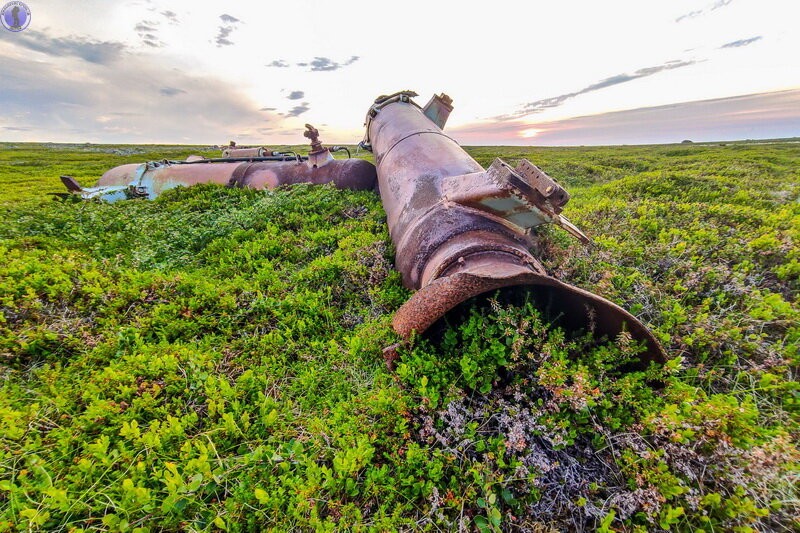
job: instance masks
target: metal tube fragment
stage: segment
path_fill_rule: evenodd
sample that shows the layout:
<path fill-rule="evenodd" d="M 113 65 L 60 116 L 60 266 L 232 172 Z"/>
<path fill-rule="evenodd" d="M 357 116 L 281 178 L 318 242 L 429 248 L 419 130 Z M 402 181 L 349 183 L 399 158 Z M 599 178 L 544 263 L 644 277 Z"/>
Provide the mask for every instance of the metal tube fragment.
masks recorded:
<path fill-rule="evenodd" d="M 406 339 L 414 332 L 422 333 L 456 306 L 475 296 L 500 289 L 529 288 L 538 303 L 560 313 L 564 326 L 574 329 L 589 329 L 612 338 L 624 330 L 647 346 L 641 361 L 664 361 L 664 353 L 652 333 L 638 320 L 624 309 L 599 296 L 552 278 L 530 252 L 528 230 L 541 224 L 554 223 L 587 243 L 589 239 L 560 213 L 570 197 L 562 186 L 527 160 L 513 168 L 498 157 L 486 171 L 454 140 L 441 130 L 452 107 L 452 100 L 445 95 L 436 96 L 422 109 L 412 99 L 417 93 L 404 91 L 378 98 L 368 112 L 365 138 L 361 145 L 373 151 L 376 161 L 379 187 L 391 235 L 397 251 L 396 264 L 406 287 L 418 291 L 398 311 L 393 320 L 394 329 Z"/>
<path fill-rule="evenodd" d="M 334 159 L 329 148 L 323 146 L 319 140 L 319 131 L 307 124 L 305 136 L 311 140 L 312 150 L 305 158 L 292 152 L 286 153 L 274 152 L 262 147 L 238 148 L 233 142 L 223 150 L 223 157 L 219 159 L 208 159 L 197 156 L 190 156 L 184 161 L 153 161 L 140 164 L 126 164 L 111 169 L 104 173 L 95 187 L 83 188 L 71 176 L 61 176 L 62 181 L 69 191 L 87 199 L 96 198 L 109 202 L 133 198 L 144 198 L 153 199 L 168 189 L 205 183 L 214 183 L 231 187 L 244 187 L 256 189 L 272 189 L 280 186 L 304 183 L 317 184 L 331 183 L 339 189 L 371 190 L 376 187 L 377 179 L 374 164 L 362 159 Z M 334 147 L 335 152 L 347 148 Z"/>

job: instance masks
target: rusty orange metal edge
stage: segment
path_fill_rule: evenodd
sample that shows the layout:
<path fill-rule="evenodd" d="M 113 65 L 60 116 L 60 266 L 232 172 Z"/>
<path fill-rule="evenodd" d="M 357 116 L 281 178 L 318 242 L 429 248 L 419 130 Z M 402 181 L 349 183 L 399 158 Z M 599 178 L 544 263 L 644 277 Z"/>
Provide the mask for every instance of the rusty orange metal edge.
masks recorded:
<path fill-rule="evenodd" d="M 406 340 L 414 333 L 423 333 L 457 306 L 473 297 L 506 288 L 532 289 L 536 298 L 536 288 L 545 288 L 549 291 L 555 290 L 555 296 L 561 299 L 556 302 L 566 313 L 579 314 L 589 317 L 595 322 L 595 332 L 613 339 L 623 331 L 627 331 L 635 338 L 645 342 L 645 350 L 639 357 L 643 363 L 655 362 L 663 364 L 666 358 L 661 345 L 652 333 L 637 319 L 621 307 L 593 293 L 562 282 L 548 276 L 531 272 L 518 274 L 507 277 L 487 276 L 470 273 L 458 273 L 437 279 L 419 290 L 397 310 L 392 322 L 395 331 Z"/>

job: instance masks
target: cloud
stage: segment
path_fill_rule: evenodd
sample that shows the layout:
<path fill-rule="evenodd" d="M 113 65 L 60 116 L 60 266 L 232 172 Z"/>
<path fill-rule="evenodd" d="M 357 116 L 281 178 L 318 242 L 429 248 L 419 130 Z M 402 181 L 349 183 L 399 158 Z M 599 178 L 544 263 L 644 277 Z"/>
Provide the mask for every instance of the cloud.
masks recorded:
<path fill-rule="evenodd" d="M 218 47 L 234 45 L 234 43 L 228 38 L 240 21 L 239 19 L 228 14 L 224 14 L 219 17 L 223 22 L 223 25 L 218 28 L 218 33 L 215 39 L 215 41 Z"/>
<path fill-rule="evenodd" d="M 276 108 L 272 107 L 263 107 L 258 110 L 260 111 L 276 111 Z"/>
<path fill-rule="evenodd" d="M 302 91 L 296 90 L 297 91 L 292 91 L 287 97 L 287 99 L 292 100 L 297 100 L 302 99 L 305 95 L 306 94 Z"/>
<path fill-rule="evenodd" d="M 483 145 L 594 145 L 676 143 L 686 139 L 697 141 L 711 141 L 741 139 L 785 138 L 797 136 L 800 131 L 800 89 L 689 102 L 578 117 L 555 121 L 532 123 L 517 121 L 483 122 L 450 129 L 449 133 L 461 143 Z M 535 132 L 534 136 L 526 138 L 522 135 L 527 132 Z"/>
<path fill-rule="evenodd" d="M 142 33 L 153 32 L 157 31 L 158 22 L 144 20 L 138 23 L 137 23 L 134 29 L 138 33 Z"/>
<path fill-rule="evenodd" d="M 118 60 L 122 55 L 126 48 L 124 44 L 114 41 L 101 41 L 82 36 L 52 37 L 42 32 L 28 29 L 24 32 L 20 32 L 15 35 L 14 43 L 31 50 L 55 57 L 77 57 L 91 63 L 106 65 Z"/>
<path fill-rule="evenodd" d="M 360 56 L 351 56 L 349 59 L 341 63 L 332 60 L 326 57 L 314 57 L 312 61 L 296 63 L 297 65 L 302 67 L 309 66 L 311 71 L 334 71 L 349 65 L 360 59 Z"/>
<path fill-rule="evenodd" d="M 315 57 L 308 65 L 310 66 L 312 71 L 329 71 L 336 70 L 342 66 L 328 58 L 324 57 Z"/>
<path fill-rule="evenodd" d="M 577 96 L 653 75 L 664 71 L 677 69 L 695 64 L 695 60 L 684 61 L 674 60 L 656 66 L 641 68 L 630 74 L 626 73 L 618 74 L 602 80 L 577 91 L 539 100 L 525 104 L 517 111 L 509 115 L 494 117 L 498 120 L 505 120 L 522 117 L 562 105 L 566 101 Z"/>
<path fill-rule="evenodd" d="M 235 44 L 227 38 L 233 30 L 233 28 L 227 27 L 220 27 L 216 36 L 215 41 L 218 47 L 228 46 Z"/>
<path fill-rule="evenodd" d="M 762 35 L 746 39 L 742 39 L 724 44 L 719 48 L 734 48 L 746 46 L 762 39 Z"/>
<path fill-rule="evenodd" d="M 680 16 L 674 20 L 676 23 L 697 17 L 703 14 L 711 12 L 726 6 L 730 4 L 734 0 L 719 0 L 714 3 L 698 10 L 695 10 Z"/>
<path fill-rule="evenodd" d="M 166 45 L 157 37 L 159 22 L 144 20 L 136 24 L 134 28 L 143 43 L 147 46 L 155 48 L 160 48 Z"/>
<path fill-rule="evenodd" d="M 158 39 L 155 35 L 151 34 L 145 34 L 141 36 L 143 44 L 155 48 L 160 48 L 164 46 L 164 43 Z"/>
<path fill-rule="evenodd" d="M 725 6 L 729 5 L 733 0 L 719 0 L 713 4 L 710 9 L 710 11 L 713 11 Z"/>
<path fill-rule="evenodd" d="M 187 94 L 187 91 L 180 89 L 172 87 L 164 87 L 159 90 L 159 93 L 163 96 L 171 97 L 180 94 Z"/>
<path fill-rule="evenodd" d="M 675 22 L 678 23 L 684 20 L 694 18 L 700 15 L 705 11 L 701 10 L 696 10 L 687 13 L 675 19 Z"/>
<path fill-rule="evenodd" d="M 172 23 L 176 24 L 180 23 L 176 13 L 172 11 L 168 10 L 164 11 L 163 10 L 160 14 L 166 18 Z"/>
<path fill-rule="evenodd" d="M 308 102 L 303 102 L 302 104 L 294 107 L 286 113 L 286 117 L 296 117 L 306 112 L 310 109 Z"/>
<path fill-rule="evenodd" d="M 360 56 L 353 55 L 347 60 L 342 62 L 338 62 L 326 57 L 315 56 L 312 60 L 297 62 L 294 66 L 303 67 L 310 67 L 310 71 L 334 71 L 350 65 L 359 60 Z M 278 59 L 266 64 L 265 66 L 273 68 L 287 68 L 291 66 L 288 62 L 282 59 Z"/>
<path fill-rule="evenodd" d="M 213 144 L 229 139 L 235 132 L 251 132 L 251 137 L 239 139 L 243 143 L 263 140 L 263 135 L 256 135 L 256 129 L 265 126 L 265 119 L 275 120 L 276 127 L 281 127 L 275 112 L 259 112 L 258 107 L 234 84 L 203 73 L 188 73 L 158 63 L 144 55 L 130 54 L 122 61 L 106 65 L 85 62 L 65 64 L 63 59 L 36 61 L 11 54 L 3 59 L 4 71 L 0 79 L 0 128 L 10 140 L 73 142 L 139 143 L 184 143 Z M 191 99 L 191 109 L 175 103 L 182 96 Z M 10 45 L 22 50 L 16 40 Z M 181 91 L 189 88 L 190 96 Z"/>

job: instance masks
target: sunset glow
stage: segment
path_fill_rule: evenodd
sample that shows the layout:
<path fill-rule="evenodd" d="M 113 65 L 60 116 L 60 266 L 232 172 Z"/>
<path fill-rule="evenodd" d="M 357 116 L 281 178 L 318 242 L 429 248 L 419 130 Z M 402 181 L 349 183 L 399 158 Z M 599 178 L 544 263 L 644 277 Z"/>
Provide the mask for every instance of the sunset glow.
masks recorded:
<path fill-rule="evenodd" d="M 520 132 L 520 137 L 528 139 L 528 138 L 532 138 L 538 135 L 543 130 L 533 128 L 529 128 L 521 131 Z"/>

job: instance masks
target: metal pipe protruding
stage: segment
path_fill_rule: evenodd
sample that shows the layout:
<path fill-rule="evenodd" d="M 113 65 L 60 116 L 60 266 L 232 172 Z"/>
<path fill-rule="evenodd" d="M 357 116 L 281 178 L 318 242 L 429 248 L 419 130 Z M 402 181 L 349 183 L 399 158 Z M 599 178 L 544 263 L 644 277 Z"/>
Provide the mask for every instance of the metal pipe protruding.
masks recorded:
<path fill-rule="evenodd" d="M 264 147 L 254 147 L 250 148 L 227 148 L 222 151 L 222 158 L 231 158 L 235 157 L 239 158 L 244 157 L 266 157 L 272 155 L 271 151 Z"/>
<path fill-rule="evenodd" d="M 416 93 L 404 91 L 377 99 L 367 114 L 366 133 L 362 146 L 372 150 L 375 155 L 379 188 L 391 236 L 396 248 L 396 265 L 406 287 L 418 291 L 398 311 L 393 320 L 394 330 L 407 339 L 413 332 L 422 333 L 451 310 L 472 297 L 499 289 L 514 291 L 521 287 L 530 288 L 539 304 L 561 314 L 561 324 L 573 329 L 592 329 L 597 333 L 614 337 L 624 330 L 647 345 L 642 361 L 664 361 L 663 351 L 650 331 L 627 311 L 603 298 L 550 277 L 530 252 L 529 229 L 544 223 L 554 223 L 585 241 L 589 239 L 560 213 L 570 197 L 561 185 L 531 163 L 524 161 L 513 168 L 498 158 L 486 171 L 453 139 L 443 132 L 437 123 L 443 123 L 452 108 L 452 100 L 444 94 L 435 97 L 422 109 L 411 99 Z"/>
<path fill-rule="evenodd" d="M 332 184 L 338 188 L 361 190 L 374 190 L 378 184 L 374 165 L 366 160 L 350 158 L 350 151 L 345 147 L 334 147 L 336 151 L 343 150 L 348 152 L 348 160 L 334 159 L 329 148 L 324 147 L 319 140 L 319 131 L 307 123 L 305 136 L 311 140 L 312 152 L 302 157 L 293 152 L 275 152 L 263 147 L 237 147 L 233 140 L 223 151 L 223 158 L 209 159 L 198 156 L 190 156 L 184 161 L 152 161 L 140 164 L 126 164 L 111 169 L 104 173 L 95 187 L 81 187 L 71 176 L 62 176 L 62 181 L 69 191 L 86 199 L 98 199 L 111 202 L 133 198 L 144 198 L 153 199 L 166 190 L 182 186 L 212 183 L 234 187 L 244 187 L 256 189 L 272 189 L 280 186 L 305 183 L 314 184 Z"/>
<path fill-rule="evenodd" d="M 141 164 L 126 164 L 109 170 L 99 179 L 97 189 L 123 187 L 143 191 L 141 195 L 153 199 L 166 190 L 181 186 L 189 186 L 205 183 L 214 183 L 231 187 L 243 187 L 257 189 L 272 189 L 280 186 L 304 183 L 317 184 L 331 183 L 339 189 L 372 190 L 376 185 L 375 167 L 368 161 L 360 159 L 332 160 L 322 167 L 313 166 L 309 161 L 250 161 L 183 164 L 179 162 L 152 162 Z"/>

